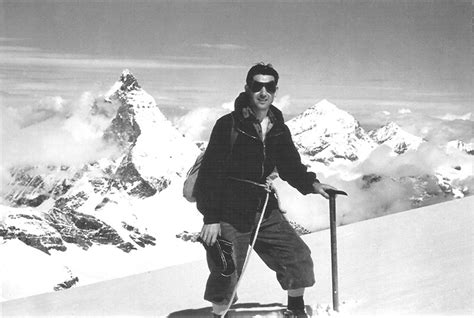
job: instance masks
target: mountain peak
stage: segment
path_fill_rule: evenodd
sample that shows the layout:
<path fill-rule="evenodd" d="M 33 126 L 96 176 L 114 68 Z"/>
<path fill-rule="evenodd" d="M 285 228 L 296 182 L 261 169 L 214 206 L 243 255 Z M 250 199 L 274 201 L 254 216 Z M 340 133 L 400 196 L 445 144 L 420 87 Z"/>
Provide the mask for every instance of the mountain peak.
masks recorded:
<path fill-rule="evenodd" d="M 345 111 L 340 109 L 334 104 L 325 99 L 323 99 L 307 109 L 303 113 L 288 121 L 287 123 L 294 134 L 298 134 L 311 129 L 323 130 L 325 132 L 333 132 L 338 133 L 344 130 L 350 129 L 351 130 L 360 125 L 352 115 Z"/>
<path fill-rule="evenodd" d="M 394 135 L 401 131 L 405 132 L 404 131 L 398 124 L 392 121 L 391 121 L 386 124 L 382 126 L 375 130 L 370 131 L 369 134 L 373 139 L 379 143 L 382 143 L 393 136 Z"/>
<path fill-rule="evenodd" d="M 385 125 L 375 130 L 369 131 L 369 136 L 379 144 L 384 144 L 388 146 L 393 149 L 394 153 L 399 154 L 403 153 L 409 149 L 417 149 L 422 142 L 423 141 L 420 137 L 413 135 L 402 129 L 399 125 L 394 122 L 390 122 Z"/>
<path fill-rule="evenodd" d="M 365 158 L 375 146 L 375 144 L 353 116 L 347 112 L 340 109 L 334 104 L 325 99 L 323 99 L 286 123 L 292 133 L 295 143 L 302 154 L 308 155 L 312 160 L 324 162 L 326 164 L 333 161 L 337 158 L 353 161 Z"/>
<path fill-rule="evenodd" d="M 311 118 L 311 127 L 317 124 L 320 128 L 322 125 L 327 126 L 332 126 L 336 121 L 338 126 L 343 126 L 352 128 L 359 125 L 356 119 L 349 113 L 339 108 L 333 103 L 325 99 L 323 99 L 318 102 L 299 115 L 300 119 L 304 117 Z M 332 127 L 326 127 L 330 130 L 332 130 Z"/>
<path fill-rule="evenodd" d="M 384 126 L 388 129 L 393 129 L 397 130 L 401 129 L 399 125 L 392 121 L 388 123 Z"/>
<path fill-rule="evenodd" d="M 321 100 L 311 107 L 312 109 L 327 110 L 334 110 L 339 108 L 337 106 L 326 99 L 323 99 Z"/>
<path fill-rule="evenodd" d="M 166 187 L 171 181 L 171 177 L 175 175 L 183 175 L 192 162 L 187 162 L 197 156 L 198 148 L 181 134 L 163 114 L 158 107 L 154 98 L 138 85 L 136 78 L 127 69 L 122 72 L 119 80 L 114 84 L 106 95 L 104 99 L 119 103 L 117 114 L 104 134 L 105 140 L 114 141 L 124 152 L 124 158 L 116 172 L 122 179 L 131 180 L 134 186 L 129 188 L 131 192 L 137 191 L 143 193 L 143 189 L 154 189 L 160 191 Z M 146 190 L 148 194 L 154 192 Z M 140 180 L 145 182 L 136 182 Z"/>
<path fill-rule="evenodd" d="M 124 69 L 120 77 L 120 81 L 121 83 L 122 81 L 121 90 L 125 91 L 129 91 L 140 88 L 140 86 L 134 75 L 128 70 L 130 69 Z"/>
<path fill-rule="evenodd" d="M 122 96 L 130 92 L 141 90 L 141 86 L 138 83 L 136 78 L 128 69 L 124 69 L 121 74 L 119 80 L 115 82 L 104 96 L 104 99 L 109 102 L 116 96 Z"/>

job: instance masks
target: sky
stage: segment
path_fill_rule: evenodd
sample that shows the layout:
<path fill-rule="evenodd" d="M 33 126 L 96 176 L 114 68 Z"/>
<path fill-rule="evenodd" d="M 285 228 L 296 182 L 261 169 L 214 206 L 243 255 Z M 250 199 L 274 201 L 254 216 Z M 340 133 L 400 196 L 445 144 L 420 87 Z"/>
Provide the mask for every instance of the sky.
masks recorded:
<path fill-rule="evenodd" d="M 219 2 L 205 1 L 12 1 L 0 0 L 0 109 L 34 109 L 55 100 L 74 101 L 87 91 L 96 94 L 106 91 L 118 78 L 123 69 L 129 68 L 145 89 L 153 96 L 166 116 L 180 116 L 198 108 L 222 109 L 221 105 L 231 103 L 243 88 L 246 72 L 252 64 L 260 61 L 271 62 L 280 74 L 278 98 L 285 100 L 284 114 L 288 119 L 324 98 L 355 115 L 362 124 L 368 126 L 379 124 L 373 114 L 380 111 L 396 113 L 403 109 L 442 116 L 448 114 L 460 116 L 472 110 L 471 1 L 294 1 L 290 2 L 250 1 Z"/>

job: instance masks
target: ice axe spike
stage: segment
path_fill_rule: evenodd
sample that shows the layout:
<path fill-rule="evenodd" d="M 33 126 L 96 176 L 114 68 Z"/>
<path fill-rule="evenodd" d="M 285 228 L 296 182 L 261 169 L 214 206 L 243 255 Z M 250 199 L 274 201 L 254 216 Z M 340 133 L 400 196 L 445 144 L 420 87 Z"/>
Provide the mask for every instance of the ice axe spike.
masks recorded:
<path fill-rule="evenodd" d="M 336 221 L 336 195 L 338 194 L 347 196 L 347 193 L 341 190 L 333 189 L 335 190 L 329 189 L 331 190 L 325 190 L 329 195 L 330 224 L 331 248 L 331 258 L 332 280 L 332 290 L 333 306 L 333 310 L 339 312 L 339 302 L 338 279 L 337 253 L 337 244 Z"/>

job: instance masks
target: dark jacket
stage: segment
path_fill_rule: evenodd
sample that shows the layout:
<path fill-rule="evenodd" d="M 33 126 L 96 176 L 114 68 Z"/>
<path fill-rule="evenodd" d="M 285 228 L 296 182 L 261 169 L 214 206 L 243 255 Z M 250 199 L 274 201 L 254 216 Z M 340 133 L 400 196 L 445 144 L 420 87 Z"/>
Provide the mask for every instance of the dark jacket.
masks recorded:
<path fill-rule="evenodd" d="M 247 231 L 252 228 L 256 214 L 262 209 L 265 197 L 265 191 L 258 187 L 247 183 L 234 180 L 228 177 L 250 180 L 259 183 L 265 183 L 266 178 L 276 169 L 280 177 L 294 187 L 303 194 L 314 193 L 312 183 L 318 182 L 315 173 L 307 171 L 306 166 L 301 163 L 301 158 L 293 143 L 290 132 L 284 121 L 282 113 L 275 106 L 271 105 L 268 115 L 271 121 L 271 129 L 267 132 L 265 142 L 262 141 L 259 122 L 251 112 L 249 106 L 248 98 L 245 93 L 241 93 L 235 102 L 235 108 L 233 112 L 218 119 L 212 131 L 210 139 L 202 161 L 196 185 L 197 208 L 204 216 L 204 224 L 217 223 L 221 221 L 228 222 L 241 231 Z M 234 126 L 238 133 L 231 154 L 231 141 L 232 115 L 234 119 Z M 270 195 L 267 212 L 278 207 L 277 201 L 274 195 Z"/>

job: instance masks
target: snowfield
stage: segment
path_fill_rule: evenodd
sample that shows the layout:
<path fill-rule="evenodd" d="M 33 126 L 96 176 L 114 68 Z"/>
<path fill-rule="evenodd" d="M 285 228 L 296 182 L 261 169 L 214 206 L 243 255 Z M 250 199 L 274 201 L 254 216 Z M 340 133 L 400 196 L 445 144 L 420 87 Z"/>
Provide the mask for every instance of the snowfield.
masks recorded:
<path fill-rule="evenodd" d="M 474 196 L 338 227 L 339 269 L 339 279 L 341 314 L 358 315 L 402 314 L 415 315 L 421 314 L 438 315 L 472 315 L 474 307 L 473 260 L 473 226 Z M 193 313 L 199 317 L 209 312 L 208 303 L 201 299 L 208 271 L 205 262 L 201 260 L 140 274 L 61 291 L 8 301 L 0 303 L 0 313 L 4 316 L 42 315 L 92 316 L 117 315 L 155 316 L 164 317 L 170 315 L 175 317 Z M 255 307 L 273 304 L 285 304 L 286 296 L 279 286 L 274 276 L 254 253 L 239 292 L 239 303 Z M 303 237 L 312 250 L 316 274 L 316 285 L 306 291 L 306 302 L 314 308 L 321 305 L 320 315 L 327 315 L 326 307 L 331 303 L 331 287 L 329 233 L 326 229 Z"/>

